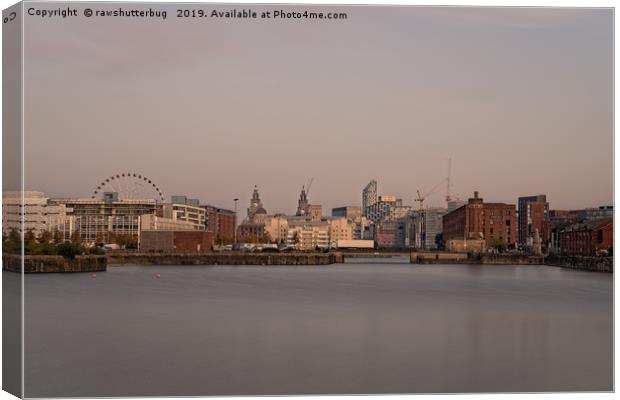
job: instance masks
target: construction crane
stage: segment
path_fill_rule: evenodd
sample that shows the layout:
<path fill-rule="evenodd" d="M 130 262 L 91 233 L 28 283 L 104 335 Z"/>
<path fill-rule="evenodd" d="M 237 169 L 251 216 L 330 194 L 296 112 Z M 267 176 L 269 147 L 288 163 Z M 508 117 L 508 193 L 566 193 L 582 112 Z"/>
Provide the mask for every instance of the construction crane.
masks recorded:
<path fill-rule="evenodd" d="M 450 193 L 450 189 L 451 169 L 451 158 L 449 158 L 448 161 L 448 174 L 446 180 L 446 203 L 449 203 L 452 199 Z"/>
<path fill-rule="evenodd" d="M 308 196 L 310 191 L 310 189 L 314 179 L 312 176 L 308 181 L 306 185 L 306 196 Z"/>
<path fill-rule="evenodd" d="M 420 203 L 420 210 L 424 209 L 423 208 L 423 204 L 426 198 L 435 192 L 447 179 L 448 178 L 444 178 L 429 191 L 422 195 L 418 189 L 417 192 L 417 199 L 415 199 L 415 201 Z"/>
<path fill-rule="evenodd" d="M 452 199 L 450 193 L 451 166 L 451 157 L 448 161 L 448 175 L 440 181 L 430 190 L 422 195 L 418 189 L 417 192 L 417 199 L 414 201 L 419 202 L 421 211 L 423 208 L 423 204 L 426 198 L 434 193 L 442 184 L 446 183 L 446 202 L 450 202 Z"/>

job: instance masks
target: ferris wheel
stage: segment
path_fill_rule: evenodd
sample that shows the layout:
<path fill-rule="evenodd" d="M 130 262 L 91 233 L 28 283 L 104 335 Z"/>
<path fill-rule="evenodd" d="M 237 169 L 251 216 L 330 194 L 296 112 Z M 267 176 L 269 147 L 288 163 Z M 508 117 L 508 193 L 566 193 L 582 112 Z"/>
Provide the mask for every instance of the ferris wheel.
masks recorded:
<path fill-rule="evenodd" d="M 120 200 L 152 199 L 159 201 L 164 202 L 164 196 L 157 185 L 149 178 L 141 174 L 135 173 L 120 173 L 111 176 L 102 181 L 93 192 L 91 197 L 92 199 L 103 198 L 104 193 L 109 192 L 117 192 Z"/>

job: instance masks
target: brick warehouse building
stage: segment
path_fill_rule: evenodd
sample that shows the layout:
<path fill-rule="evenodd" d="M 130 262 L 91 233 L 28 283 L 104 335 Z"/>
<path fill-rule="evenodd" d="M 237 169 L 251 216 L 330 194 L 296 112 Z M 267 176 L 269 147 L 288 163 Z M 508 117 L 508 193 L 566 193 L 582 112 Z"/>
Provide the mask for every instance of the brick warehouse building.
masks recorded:
<path fill-rule="evenodd" d="M 443 216 L 442 226 L 443 241 L 456 240 L 462 240 L 466 239 L 470 240 L 483 239 L 488 247 L 493 246 L 495 242 L 503 242 L 510 248 L 514 248 L 516 241 L 517 222 L 516 213 L 516 208 L 514 204 L 496 203 L 486 203 L 478 196 L 478 192 L 476 191 L 473 198 L 468 199 L 468 203 Z"/>
<path fill-rule="evenodd" d="M 548 227 L 549 215 L 549 204 L 546 199 L 546 195 L 540 195 L 523 197 L 519 197 L 518 202 L 518 243 L 521 245 L 531 245 L 535 232 L 538 231 L 544 244 L 549 241 L 549 231 Z"/>
<path fill-rule="evenodd" d="M 587 221 L 571 225 L 559 233 L 560 253 L 568 255 L 578 255 L 591 256 L 602 250 L 607 251 L 613 244 L 613 218 L 606 218 L 602 219 Z"/>
<path fill-rule="evenodd" d="M 140 238 L 140 252 L 171 253 L 196 253 L 211 252 L 213 243 L 213 233 L 205 231 L 195 231 L 152 230 L 148 231 L 143 231 Z"/>
<path fill-rule="evenodd" d="M 235 234 L 236 224 L 236 215 L 234 211 L 216 207 L 210 205 L 201 206 L 206 210 L 206 230 L 213 232 L 215 243 L 232 243 Z"/>

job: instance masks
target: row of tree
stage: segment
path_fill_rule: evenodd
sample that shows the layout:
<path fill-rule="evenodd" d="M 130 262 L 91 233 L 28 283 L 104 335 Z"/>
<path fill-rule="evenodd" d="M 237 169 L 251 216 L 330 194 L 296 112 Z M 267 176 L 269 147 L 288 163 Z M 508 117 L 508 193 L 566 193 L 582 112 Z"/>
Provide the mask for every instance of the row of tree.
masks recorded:
<path fill-rule="evenodd" d="M 28 230 L 24 235 L 23 243 L 20 235 L 17 230 L 13 229 L 7 234 L 3 234 L 3 252 L 17 254 L 23 253 L 27 255 L 61 255 L 68 258 L 73 258 L 77 255 L 86 254 L 103 254 L 103 250 L 98 247 L 85 247 L 80 244 L 79 240 L 79 236 L 72 236 L 71 240 L 66 241 L 59 232 L 52 232 L 44 231 L 37 237 L 32 230 Z"/>

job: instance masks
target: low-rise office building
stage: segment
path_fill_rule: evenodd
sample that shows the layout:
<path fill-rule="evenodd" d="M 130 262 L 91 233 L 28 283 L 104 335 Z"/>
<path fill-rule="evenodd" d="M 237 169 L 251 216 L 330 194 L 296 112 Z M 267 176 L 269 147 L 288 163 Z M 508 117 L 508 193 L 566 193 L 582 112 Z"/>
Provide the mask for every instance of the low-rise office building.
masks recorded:
<path fill-rule="evenodd" d="M 106 243 L 111 243 L 110 239 L 120 236 L 131 237 L 138 241 L 141 229 L 140 220 L 141 215 L 156 215 L 160 213 L 161 207 L 154 199 L 134 199 L 122 200 L 110 193 L 105 195 L 103 199 L 77 199 L 57 198 L 49 200 L 50 204 L 64 205 L 68 216 L 73 216 L 75 221 L 75 231 L 79 236 L 80 241 L 85 244 Z"/>

